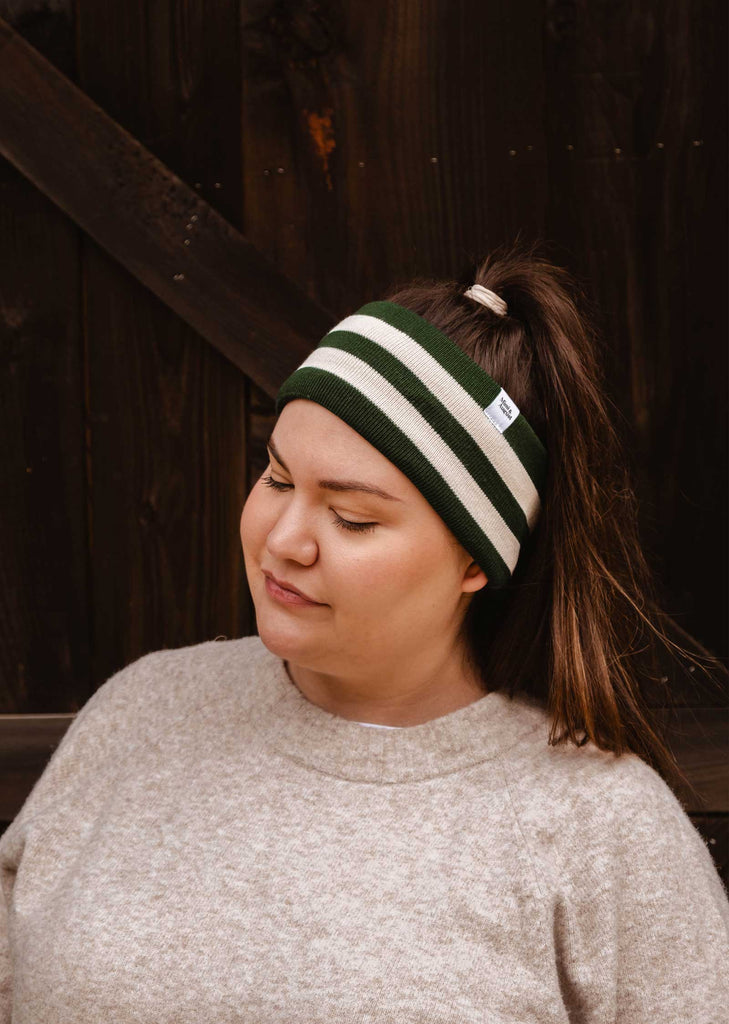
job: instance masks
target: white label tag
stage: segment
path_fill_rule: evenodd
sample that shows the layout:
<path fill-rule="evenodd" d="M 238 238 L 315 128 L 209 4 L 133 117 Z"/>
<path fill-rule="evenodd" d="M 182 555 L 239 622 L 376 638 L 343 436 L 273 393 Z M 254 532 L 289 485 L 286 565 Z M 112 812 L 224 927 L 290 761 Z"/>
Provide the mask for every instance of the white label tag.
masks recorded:
<path fill-rule="evenodd" d="M 512 424 L 519 415 L 519 409 L 502 388 L 499 393 L 492 403 L 483 410 L 485 414 L 502 435 L 506 428 Z"/>

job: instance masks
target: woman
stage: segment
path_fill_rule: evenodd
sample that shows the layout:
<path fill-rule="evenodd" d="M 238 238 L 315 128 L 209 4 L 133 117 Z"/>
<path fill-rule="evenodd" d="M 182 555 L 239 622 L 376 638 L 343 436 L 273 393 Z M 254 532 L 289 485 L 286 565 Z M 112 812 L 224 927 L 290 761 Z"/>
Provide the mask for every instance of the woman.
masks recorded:
<path fill-rule="evenodd" d="M 720 1023 L 728 1005 L 729 902 L 706 847 L 665 780 L 676 767 L 652 724 L 641 691 L 651 673 L 645 641 L 668 642 L 646 612 L 648 577 L 636 536 L 635 516 L 598 379 L 594 347 L 562 271 L 531 255 L 512 252 L 481 263 L 472 286 L 424 282 L 364 307 L 335 327 L 280 389 L 268 467 L 244 505 L 240 534 L 259 635 L 148 654 L 109 679 L 84 706 L 0 845 L 6 912 L 3 1013 L 15 1022 L 359 1022 Z"/>

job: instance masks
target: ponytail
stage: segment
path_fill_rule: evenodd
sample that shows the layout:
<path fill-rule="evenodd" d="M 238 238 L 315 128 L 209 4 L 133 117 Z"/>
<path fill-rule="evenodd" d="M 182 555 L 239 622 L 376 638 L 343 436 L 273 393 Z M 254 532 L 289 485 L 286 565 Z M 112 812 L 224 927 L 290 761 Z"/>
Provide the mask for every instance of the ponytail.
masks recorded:
<path fill-rule="evenodd" d="M 596 334 L 574 298 L 579 292 L 569 273 L 531 251 L 516 247 L 487 256 L 466 283 L 419 280 L 385 297 L 432 321 L 503 387 L 548 449 L 549 463 L 542 513 L 508 585 L 498 589 L 488 585 L 473 596 L 463 623 L 463 640 L 486 689 L 523 690 L 541 700 L 551 713 L 550 744 L 591 742 L 618 755 L 631 750 L 656 769 L 671 786 L 691 788 L 678 766 L 647 699 L 670 705 L 672 695 L 663 675 L 661 656 L 684 657 L 703 668 L 720 665 L 712 656 L 691 654 L 668 637 L 669 619 L 660 611 L 639 537 L 637 505 L 615 423 L 618 414 L 605 397 Z M 479 284 L 498 294 L 507 304 L 506 316 L 462 294 L 469 284 Z"/>

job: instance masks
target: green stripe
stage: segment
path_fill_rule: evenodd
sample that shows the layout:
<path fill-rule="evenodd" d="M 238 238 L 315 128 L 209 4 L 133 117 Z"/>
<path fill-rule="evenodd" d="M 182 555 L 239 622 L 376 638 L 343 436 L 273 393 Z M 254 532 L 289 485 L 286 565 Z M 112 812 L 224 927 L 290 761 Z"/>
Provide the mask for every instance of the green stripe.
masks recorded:
<path fill-rule="evenodd" d="M 547 455 L 546 450 L 521 412 L 513 423 L 508 426 L 503 433 L 504 437 L 518 456 L 540 495 L 544 493 L 547 471 Z"/>
<path fill-rule="evenodd" d="M 331 347 L 353 354 L 368 364 L 398 390 L 440 436 L 449 448 L 465 467 L 478 485 L 488 497 L 511 531 L 521 543 L 529 532 L 525 513 L 497 470 L 470 434 L 416 375 L 391 353 L 369 339 L 350 331 L 335 331 L 328 334 L 320 347 Z"/>
<path fill-rule="evenodd" d="M 287 401 L 302 398 L 322 404 L 368 440 L 403 472 L 414 484 L 464 547 L 487 575 L 490 584 L 497 586 L 507 583 L 511 575 L 510 570 L 482 529 L 426 457 L 396 425 L 358 390 L 340 377 L 319 368 L 299 367 L 282 385 L 275 400 L 277 416 Z"/>
<path fill-rule="evenodd" d="M 454 377 L 479 405 L 483 409 L 495 399 L 502 389 L 500 385 L 453 341 L 445 334 L 418 314 L 395 303 L 380 300 L 368 303 L 356 310 L 354 315 L 359 314 L 375 317 L 402 331 L 423 347 L 450 375 Z M 543 489 L 546 470 L 546 449 L 521 412 L 514 423 L 504 431 L 503 436 L 515 452 L 538 491 Z"/>

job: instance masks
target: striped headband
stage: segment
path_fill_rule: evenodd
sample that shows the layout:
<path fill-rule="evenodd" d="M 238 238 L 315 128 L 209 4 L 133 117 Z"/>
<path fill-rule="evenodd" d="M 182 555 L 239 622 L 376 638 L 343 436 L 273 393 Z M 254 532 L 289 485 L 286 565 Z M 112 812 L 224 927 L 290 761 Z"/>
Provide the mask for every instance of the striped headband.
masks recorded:
<path fill-rule="evenodd" d="M 516 567 L 521 547 L 538 520 L 546 472 L 547 454 L 544 446 L 506 392 L 454 342 L 423 317 L 391 301 L 375 301 L 366 304 L 332 328 L 303 363 L 283 382 L 276 399 L 277 415 L 288 401 L 304 398 L 320 404 L 342 419 L 397 466 L 416 486 L 495 587 L 506 584 Z"/>

